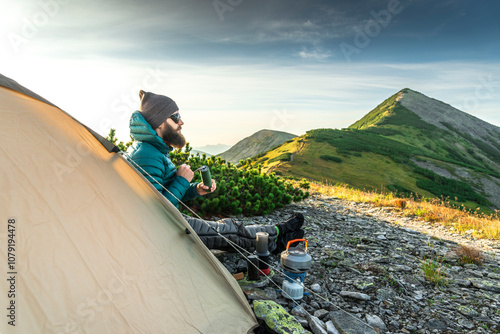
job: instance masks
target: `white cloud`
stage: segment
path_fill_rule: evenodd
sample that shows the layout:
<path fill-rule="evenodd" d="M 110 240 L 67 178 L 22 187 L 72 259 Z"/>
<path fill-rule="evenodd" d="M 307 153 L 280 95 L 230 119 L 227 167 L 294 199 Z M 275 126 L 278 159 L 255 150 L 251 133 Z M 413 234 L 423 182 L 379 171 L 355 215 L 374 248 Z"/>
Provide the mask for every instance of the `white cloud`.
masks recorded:
<path fill-rule="evenodd" d="M 298 53 L 301 58 L 307 59 L 320 60 L 324 60 L 330 57 L 332 53 L 328 52 L 322 52 L 319 50 L 307 51 L 309 50 L 304 49 Z"/>

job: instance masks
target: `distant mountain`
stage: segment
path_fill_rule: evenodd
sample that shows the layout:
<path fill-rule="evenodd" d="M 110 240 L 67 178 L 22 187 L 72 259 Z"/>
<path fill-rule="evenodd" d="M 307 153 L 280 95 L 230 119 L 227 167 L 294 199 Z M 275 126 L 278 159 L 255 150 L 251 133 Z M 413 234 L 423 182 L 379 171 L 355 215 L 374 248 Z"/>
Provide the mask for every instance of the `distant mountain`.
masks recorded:
<path fill-rule="evenodd" d="M 191 154 L 195 155 L 198 154 L 201 156 L 201 155 L 205 154 L 207 156 L 211 156 L 213 155 L 203 151 L 201 151 L 197 149 L 192 148 L 194 149 L 191 150 Z"/>
<path fill-rule="evenodd" d="M 195 147 L 194 150 L 202 152 L 204 152 L 207 154 L 212 155 L 216 155 L 221 153 L 227 150 L 231 147 L 230 145 L 222 144 L 216 144 L 214 145 L 207 145 L 200 147 Z"/>
<path fill-rule="evenodd" d="M 296 135 L 284 132 L 263 129 L 250 136 L 243 139 L 226 151 L 218 155 L 224 159 L 233 163 L 237 163 L 242 159 L 247 159 L 270 150 L 297 136 Z"/>
<path fill-rule="evenodd" d="M 386 189 L 402 193 L 428 197 L 442 197 L 471 208 L 481 207 L 500 208 L 500 128 L 479 119 L 442 102 L 410 89 L 404 89 L 387 99 L 347 129 L 319 129 L 308 131 L 306 135 L 294 139 L 256 159 L 253 164 L 261 163 L 268 172 L 275 172 L 300 178 L 346 184 L 356 188 L 376 190 Z"/>

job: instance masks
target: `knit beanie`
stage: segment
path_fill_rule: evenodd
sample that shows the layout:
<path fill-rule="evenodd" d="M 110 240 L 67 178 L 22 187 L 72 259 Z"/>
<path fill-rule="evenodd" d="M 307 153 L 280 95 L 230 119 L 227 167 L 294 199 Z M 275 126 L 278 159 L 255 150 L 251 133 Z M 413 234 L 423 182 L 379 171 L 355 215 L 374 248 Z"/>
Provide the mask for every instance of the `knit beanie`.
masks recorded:
<path fill-rule="evenodd" d="M 158 128 L 164 121 L 174 113 L 179 110 L 176 104 L 173 100 L 168 97 L 140 90 L 139 95 L 141 102 L 140 108 L 139 110 L 145 119 L 151 126 L 154 129 Z"/>

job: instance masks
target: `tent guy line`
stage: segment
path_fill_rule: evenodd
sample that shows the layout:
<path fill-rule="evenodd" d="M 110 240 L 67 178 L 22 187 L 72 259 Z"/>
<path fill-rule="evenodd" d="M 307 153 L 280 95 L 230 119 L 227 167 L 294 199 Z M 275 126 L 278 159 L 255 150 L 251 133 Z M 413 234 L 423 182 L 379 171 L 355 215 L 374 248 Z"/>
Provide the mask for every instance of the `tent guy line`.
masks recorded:
<path fill-rule="evenodd" d="M 248 253 L 249 257 L 252 253 L 236 244 L 220 233 L 203 219 L 186 204 L 178 198 L 163 185 L 153 177 L 139 165 L 125 152 L 120 152 L 117 154 L 127 157 L 125 160 L 130 162 L 153 180 L 177 200 L 181 204 L 197 218 L 201 220 L 211 229 L 224 239 L 249 263 L 259 271 L 260 271 L 259 267 L 248 258 L 244 253 Z M 312 294 L 333 306 L 339 310 L 347 314 L 358 321 L 371 328 L 374 329 L 374 328 L 362 320 L 351 314 L 317 293 L 303 284 L 304 288 Z M 292 279 L 280 268 L 264 261 L 265 260 L 259 260 L 277 272 L 290 279 Z M 280 290 L 281 290 L 280 286 L 275 282 L 266 273 L 261 273 L 274 285 Z M 282 290 L 295 304 L 296 300 L 285 291 Z M 308 311 L 301 307 L 302 310 L 310 316 L 312 316 Z M 188 232 L 187 227 L 185 232 Z"/>

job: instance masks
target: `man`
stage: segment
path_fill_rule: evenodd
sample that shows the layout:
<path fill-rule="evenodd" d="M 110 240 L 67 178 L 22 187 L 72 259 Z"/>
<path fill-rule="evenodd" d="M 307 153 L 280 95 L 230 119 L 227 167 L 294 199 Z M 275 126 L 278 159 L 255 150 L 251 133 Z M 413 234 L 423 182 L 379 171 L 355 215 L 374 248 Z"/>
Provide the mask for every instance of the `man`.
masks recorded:
<path fill-rule="evenodd" d="M 140 109 L 132 114 L 130 121 L 131 136 L 135 141 L 129 156 L 132 163 L 174 206 L 178 206 L 180 201 L 184 202 L 213 192 L 216 188 L 216 183 L 214 179 L 211 187 L 192 181 L 194 174 L 189 165 L 183 164 L 177 168 L 169 158 L 169 153 L 175 148 L 181 149 L 187 143 L 181 131 L 184 124 L 179 113 L 179 109 L 174 101 L 170 98 L 141 90 L 139 94 L 141 101 Z M 223 238 L 216 231 L 223 235 L 233 242 L 250 251 L 255 249 L 257 232 L 267 232 L 269 236 L 269 251 L 274 252 L 282 251 L 289 240 L 303 238 L 304 232 L 301 228 L 304 219 L 302 214 L 296 213 L 285 222 L 277 225 L 257 225 L 245 226 L 241 223 L 229 218 L 220 220 L 216 222 L 198 219 L 184 215 L 185 218 L 208 248 L 234 251 L 233 247 Z"/>

